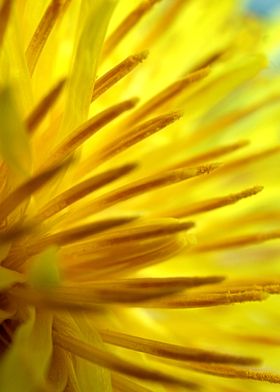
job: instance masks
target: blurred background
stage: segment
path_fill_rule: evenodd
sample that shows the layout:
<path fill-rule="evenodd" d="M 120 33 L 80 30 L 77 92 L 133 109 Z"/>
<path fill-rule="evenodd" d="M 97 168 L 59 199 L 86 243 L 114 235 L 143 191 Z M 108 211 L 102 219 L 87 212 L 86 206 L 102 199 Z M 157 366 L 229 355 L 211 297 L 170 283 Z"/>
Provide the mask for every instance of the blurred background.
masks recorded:
<path fill-rule="evenodd" d="M 251 12 L 261 17 L 266 18 L 275 18 L 279 16 L 280 8 L 280 1 L 278 0 L 246 0 L 245 3 L 245 7 Z"/>

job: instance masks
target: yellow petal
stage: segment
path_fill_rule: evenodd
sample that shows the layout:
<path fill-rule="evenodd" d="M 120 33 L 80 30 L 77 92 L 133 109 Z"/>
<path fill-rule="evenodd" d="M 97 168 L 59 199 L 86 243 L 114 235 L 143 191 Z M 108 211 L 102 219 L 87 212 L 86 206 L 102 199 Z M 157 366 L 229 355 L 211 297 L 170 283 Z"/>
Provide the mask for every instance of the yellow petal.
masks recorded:
<path fill-rule="evenodd" d="M 11 92 L 9 88 L 5 88 L 0 93 L 0 116 L 1 120 L 0 141 L 0 154 L 11 169 L 16 173 L 26 177 L 30 169 L 31 157 L 29 141 L 22 122 L 19 115 Z"/>
<path fill-rule="evenodd" d="M 30 309 L 28 318 L 17 330 L 13 339 L 13 344 L 3 357 L 0 363 L 0 390 L 10 392 L 37 392 L 45 386 L 45 377 L 47 372 L 52 351 L 52 317 L 46 312 L 37 312 L 36 314 L 34 309 Z"/>
<path fill-rule="evenodd" d="M 79 387 L 79 391 L 110 392 L 112 391 L 110 372 L 106 369 L 93 364 L 76 356 L 74 358 L 74 364 L 76 376 L 76 381 Z M 69 314 L 65 314 L 63 317 L 63 323 L 59 322 L 59 329 L 63 325 L 63 330 L 67 330 L 71 332 L 71 335 L 79 339 L 87 342 L 95 347 L 104 349 L 104 344 L 88 318 L 83 313 L 74 318 Z"/>
<path fill-rule="evenodd" d="M 26 62 L 24 51 L 24 46 L 22 40 L 22 33 L 19 18 L 19 11 L 16 7 L 12 7 L 7 30 L 4 39 L 3 54 L 0 65 L 0 78 L 4 85 L 5 84 L 9 83 L 16 89 L 16 100 L 21 113 L 25 115 L 29 109 L 32 102 L 32 94 L 31 81 Z M 14 3 L 19 3 L 15 1 Z"/>
<path fill-rule="evenodd" d="M 83 0 L 81 4 L 81 11 L 78 26 L 82 26 L 78 33 L 79 37 L 77 41 L 76 48 L 72 64 L 68 88 L 68 94 L 64 119 L 61 132 L 65 135 L 86 120 L 91 101 L 96 74 L 96 70 L 104 38 L 111 15 L 116 4 L 116 0 Z"/>
<path fill-rule="evenodd" d="M 206 86 L 188 98 L 185 104 L 187 115 L 195 113 L 200 115 L 203 111 L 207 111 L 211 108 L 245 82 L 256 76 L 260 70 L 264 69 L 267 65 L 265 56 L 261 55 L 253 55 L 243 59 L 235 60 L 225 68 L 226 72 L 223 71 L 219 76 L 215 76 L 213 71 L 213 77 Z"/>
<path fill-rule="evenodd" d="M 0 290 L 3 290 L 8 288 L 14 284 L 14 283 L 21 282 L 24 280 L 23 276 L 19 273 L 15 271 L 0 266 Z"/>

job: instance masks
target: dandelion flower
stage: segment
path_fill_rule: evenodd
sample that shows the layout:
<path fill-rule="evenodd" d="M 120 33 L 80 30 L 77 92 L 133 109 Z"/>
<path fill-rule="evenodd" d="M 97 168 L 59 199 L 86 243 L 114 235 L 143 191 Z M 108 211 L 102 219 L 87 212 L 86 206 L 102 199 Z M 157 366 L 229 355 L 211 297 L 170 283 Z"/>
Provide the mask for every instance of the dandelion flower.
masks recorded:
<path fill-rule="evenodd" d="M 265 53 L 275 48 L 277 32 L 242 11 L 241 3 L 234 0 L 147 0 L 138 2 L 121 0 L 2 0 L 0 4 L 0 258 L 1 318 L 0 341 L 0 390 L 12 392 L 29 391 L 182 391 L 186 390 L 217 391 L 277 391 L 280 380 L 278 353 L 279 300 L 276 294 L 280 293 L 278 184 L 279 172 L 279 76 L 267 62 Z"/>

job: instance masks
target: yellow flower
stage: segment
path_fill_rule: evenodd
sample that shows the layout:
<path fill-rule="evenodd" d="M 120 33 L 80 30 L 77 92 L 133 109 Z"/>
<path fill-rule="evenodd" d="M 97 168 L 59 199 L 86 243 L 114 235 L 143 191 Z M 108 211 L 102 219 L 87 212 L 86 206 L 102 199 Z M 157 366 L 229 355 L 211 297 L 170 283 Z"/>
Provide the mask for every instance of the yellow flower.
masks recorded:
<path fill-rule="evenodd" d="M 278 353 L 279 298 L 267 296 L 280 292 L 278 179 L 279 175 L 279 78 L 262 53 L 276 47 L 277 28 L 266 26 L 242 11 L 242 4 L 234 0 L 145 0 L 139 3 L 134 0 L 1 0 L 0 5 L 0 155 L 0 286 L 1 290 L 0 371 L 0 390 L 5 392 L 70 391 L 182 391 L 186 390 L 217 391 L 277 391 L 280 380 Z"/>

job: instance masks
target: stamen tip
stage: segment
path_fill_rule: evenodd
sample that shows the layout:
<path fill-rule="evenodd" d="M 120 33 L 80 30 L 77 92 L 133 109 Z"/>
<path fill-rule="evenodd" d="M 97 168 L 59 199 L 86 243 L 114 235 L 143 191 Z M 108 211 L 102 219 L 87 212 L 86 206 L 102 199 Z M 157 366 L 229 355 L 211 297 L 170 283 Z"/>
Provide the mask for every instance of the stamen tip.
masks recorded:
<path fill-rule="evenodd" d="M 228 278 L 225 276 L 211 276 L 211 283 L 219 283 L 223 282 Z"/>
<path fill-rule="evenodd" d="M 240 140 L 238 143 L 238 144 L 240 147 L 244 147 L 250 145 L 251 141 L 247 139 L 243 139 L 245 140 Z"/>
<path fill-rule="evenodd" d="M 141 52 L 136 54 L 133 56 L 136 61 L 139 62 L 143 62 L 148 57 L 150 53 L 149 50 L 145 50 Z"/>
<path fill-rule="evenodd" d="M 129 173 L 134 170 L 138 168 L 139 167 L 139 163 L 137 162 L 133 162 L 126 164 L 123 168 L 126 173 Z"/>
<path fill-rule="evenodd" d="M 172 113 L 170 113 L 170 117 L 172 117 L 173 121 L 176 121 L 182 118 L 184 114 L 184 112 L 179 110 L 177 111 L 176 111 Z"/>
<path fill-rule="evenodd" d="M 258 186 L 254 186 L 256 187 L 252 188 L 252 192 L 255 194 L 259 193 L 259 192 L 263 191 L 264 187 L 265 186 L 260 186 L 262 185 Z"/>
<path fill-rule="evenodd" d="M 130 99 L 129 100 L 130 106 L 133 108 L 135 106 L 139 103 L 140 99 L 139 97 L 134 97 Z"/>
<path fill-rule="evenodd" d="M 214 171 L 222 166 L 224 164 L 217 162 L 218 163 L 214 162 L 216 163 L 212 163 L 205 165 L 203 165 L 198 167 L 199 173 L 204 174 L 209 174 L 213 171 Z"/>
<path fill-rule="evenodd" d="M 189 221 L 187 222 L 183 222 L 181 223 L 181 227 L 183 230 L 187 230 L 191 229 L 195 227 L 195 222 Z"/>

